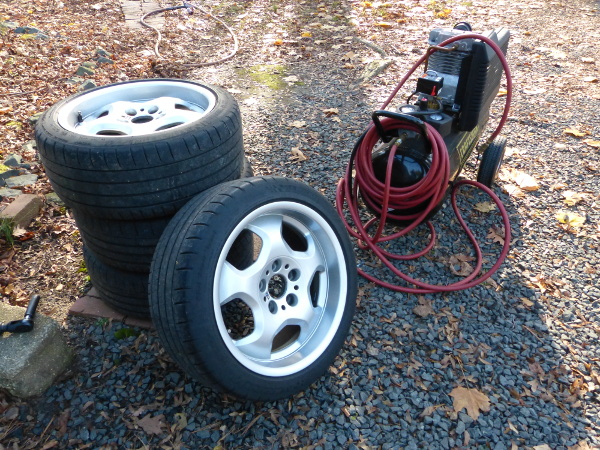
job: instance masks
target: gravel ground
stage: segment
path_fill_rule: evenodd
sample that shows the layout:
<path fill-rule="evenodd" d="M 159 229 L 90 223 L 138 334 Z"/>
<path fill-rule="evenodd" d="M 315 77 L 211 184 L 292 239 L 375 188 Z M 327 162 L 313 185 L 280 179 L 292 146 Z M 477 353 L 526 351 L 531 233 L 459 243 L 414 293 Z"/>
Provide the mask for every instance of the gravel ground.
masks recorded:
<path fill-rule="evenodd" d="M 434 18 L 431 8 L 414 9 L 416 2 L 404 2 L 406 24 L 402 29 L 354 28 L 335 17 L 354 11 L 363 26 L 373 16 L 361 2 L 348 2 L 340 9 L 301 3 L 274 9 L 259 3 L 239 7 L 236 30 L 246 29 L 241 54 L 225 65 L 195 70 L 185 76 L 225 86 L 239 99 L 244 120 L 246 152 L 257 174 L 275 174 L 302 179 L 333 201 L 335 186 L 343 173 L 353 144 L 396 81 L 423 52 L 429 29 L 468 19 L 477 31 L 505 25 L 513 32 L 508 55 L 515 81 L 515 103 L 503 135 L 509 140 L 504 168 L 523 171 L 537 180 L 539 189 L 515 193 L 508 169 L 495 189 L 504 202 L 511 218 L 513 238 L 510 256 L 491 281 L 463 292 L 418 296 L 396 293 L 360 280 L 357 312 L 349 339 L 328 373 L 304 392 L 274 403 L 250 403 L 211 392 L 187 377 L 164 353 L 154 333 L 104 321 L 69 317 L 64 329 L 78 356 L 71 373 L 39 398 L 6 410 L 17 417 L 2 431 L 6 448 L 19 441 L 23 448 L 487 448 L 600 448 L 600 290 L 597 283 L 599 222 L 599 151 L 583 139 L 600 139 L 599 84 L 586 78 L 597 73 L 597 46 L 598 4 L 588 0 L 568 3 L 469 2 L 451 6 L 451 18 Z M 440 240 L 432 256 L 412 271 L 433 281 L 454 280 L 446 262 L 451 255 L 470 254 L 449 207 L 434 217 Z M 461 200 L 492 264 L 500 246 L 487 237 L 490 227 L 499 223 L 497 214 L 477 212 L 471 206 L 486 199 L 471 191 Z M 456 413 L 450 393 L 458 386 L 478 390 L 489 398 L 490 408 L 475 420 L 464 409 Z M 366 63 L 381 57 L 354 37 L 369 39 L 386 51 L 395 63 L 368 84 L 357 84 Z M 560 209 L 585 216 L 584 226 L 569 229 L 555 218 Z M 246 69 L 255 64 L 270 65 L 271 75 L 259 79 Z M 367 253 L 357 252 L 360 267 L 377 270 Z M 567 189 L 584 195 L 573 207 L 565 204 Z M 401 248 L 417 246 L 425 232 L 417 232 L 415 239 L 398 243 Z M 476 158 L 466 165 L 464 176 L 473 178 Z M 582 138 L 563 133 L 569 127 L 588 133 Z M 327 115 L 323 110 L 337 107 L 339 114 Z M 255 27 L 243 27 L 253 18 Z M 312 37 L 299 37 L 308 30 Z"/>

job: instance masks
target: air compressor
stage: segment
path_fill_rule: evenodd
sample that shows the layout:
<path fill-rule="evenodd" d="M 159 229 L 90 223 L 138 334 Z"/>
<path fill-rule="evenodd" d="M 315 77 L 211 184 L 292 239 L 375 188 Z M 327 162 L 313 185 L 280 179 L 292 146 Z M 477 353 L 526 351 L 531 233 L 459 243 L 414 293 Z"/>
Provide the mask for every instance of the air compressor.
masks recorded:
<path fill-rule="evenodd" d="M 359 247 L 371 249 L 391 271 L 416 287 L 399 286 L 382 281 L 359 270 L 360 274 L 372 281 L 398 291 L 421 293 L 466 289 L 485 280 L 495 272 L 506 256 L 510 239 L 510 226 L 507 213 L 500 200 L 491 189 L 504 157 L 506 139 L 498 136 L 507 119 L 511 100 L 512 82 L 506 57 L 510 34 L 504 27 L 481 34 L 473 33 L 470 24 L 462 22 L 451 28 L 437 28 L 430 31 L 427 51 L 401 80 L 381 108 L 372 113 L 370 125 L 355 145 L 344 177 L 338 185 L 336 204 L 350 234 L 358 240 Z M 405 260 L 417 258 L 433 247 L 435 232 L 429 221 L 442 206 L 449 194 L 452 198 L 452 205 L 459 221 L 466 232 L 470 233 L 456 206 L 455 195 L 458 189 L 467 183 L 485 191 L 497 205 L 502 216 L 506 239 L 498 261 L 491 269 L 481 275 L 481 252 L 471 233 L 470 238 L 479 261 L 472 273 L 459 282 L 444 286 L 429 284 L 414 279 L 399 271 L 391 260 Z M 424 251 L 414 255 L 394 255 L 383 249 L 383 244 L 406 234 L 424 222 L 428 223 L 431 231 L 431 242 Z M 480 143 L 489 119 L 492 103 L 499 93 L 503 75 L 507 78 L 504 109 L 496 129 L 484 143 Z M 422 64 L 424 68 L 406 102 L 391 110 L 387 109 L 399 90 Z M 457 179 L 476 147 L 480 156 L 477 181 Z M 360 209 L 363 204 L 375 216 L 363 223 Z M 383 230 L 388 223 L 398 225 L 400 230 L 386 235 Z M 343 210 L 346 205 L 349 218 Z"/>

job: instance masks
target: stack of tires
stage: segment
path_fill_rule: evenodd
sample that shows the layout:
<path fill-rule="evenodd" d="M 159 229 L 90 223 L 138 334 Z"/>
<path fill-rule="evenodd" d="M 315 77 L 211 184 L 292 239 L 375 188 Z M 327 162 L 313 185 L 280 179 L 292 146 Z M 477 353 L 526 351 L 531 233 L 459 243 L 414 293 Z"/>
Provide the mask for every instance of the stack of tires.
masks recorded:
<path fill-rule="evenodd" d="M 105 302 L 129 316 L 151 317 L 162 345 L 181 368 L 204 385 L 238 396 L 258 400 L 277 400 L 304 389 L 325 373 L 345 342 L 354 311 L 357 288 L 355 259 L 347 232 L 335 209 L 322 195 L 300 181 L 279 177 L 251 177 L 251 170 L 243 154 L 241 118 L 236 102 L 228 93 L 218 88 L 187 81 L 158 79 L 116 84 L 81 93 L 56 104 L 41 117 L 36 128 L 36 139 L 43 164 L 56 193 L 71 208 L 85 245 L 84 255 L 91 280 Z"/>
<path fill-rule="evenodd" d="M 149 317 L 148 280 L 154 250 L 163 232 L 175 213 L 193 197 L 211 187 L 224 182 L 252 175 L 252 170 L 244 157 L 240 111 L 236 102 L 230 94 L 220 88 L 183 80 L 149 79 L 108 85 L 80 93 L 57 103 L 41 117 L 36 127 L 35 136 L 39 153 L 49 179 L 55 191 L 72 211 L 84 243 L 84 257 L 92 283 L 105 302 L 124 314 L 139 317 Z"/>

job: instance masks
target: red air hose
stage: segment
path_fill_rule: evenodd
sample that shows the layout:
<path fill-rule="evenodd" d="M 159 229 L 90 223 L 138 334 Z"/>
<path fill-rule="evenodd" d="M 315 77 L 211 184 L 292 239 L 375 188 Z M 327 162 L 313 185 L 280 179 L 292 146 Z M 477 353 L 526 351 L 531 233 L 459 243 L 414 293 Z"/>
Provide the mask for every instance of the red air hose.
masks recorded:
<path fill-rule="evenodd" d="M 385 183 L 374 176 L 372 161 L 373 148 L 381 138 L 372 122 L 353 150 L 344 178 L 339 181 L 336 194 L 336 207 L 350 234 L 357 239 L 360 248 L 369 249 L 397 276 L 416 287 L 408 287 L 389 283 L 358 269 L 359 274 L 370 281 L 395 291 L 420 294 L 463 290 L 474 286 L 486 280 L 498 269 L 508 254 L 511 236 L 508 214 L 500 199 L 486 186 L 475 181 L 461 180 L 454 184 L 451 193 L 451 204 L 458 220 L 473 246 L 476 256 L 476 264 L 471 274 L 459 281 L 448 285 L 433 285 L 415 279 L 405 274 L 393 265 L 392 260 L 414 260 L 427 254 L 434 246 L 436 237 L 433 225 L 427 220 L 431 235 L 430 243 L 420 252 L 408 255 L 397 255 L 384 250 L 379 244 L 391 241 L 407 234 L 424 221 L 444 197 L 449 181 L 450 171 L 449 154 L 442 136 L 429 124 L 425 123 L 426 130 L 432 153 L 431 167 L 425 176 L 418 182 L 411 186 L 399 188 L 390 186 L 392 164 L 397 148 L 393 144 L 388 161 Z M 479 276 L 483 263 L 482 253 L 474 235 L 460 213 L 456 201 L 456 193 L 463 185 L 471 185 L 482 190 L 493 200 L 501 214 L 504 226 L 504 244 L 497 261 L 489 270 Z M 512 81 L 507 61 L 498 45 L 490 39 L 482 35 L 467 33 L 450 38 L 439 45 L 443 47 L 461 39 L 478 39 L 490 46 L 498 56 L 504 69 L 507 85 L 507 92 L 503 115 L 497 127 L 488 140 L 489 143 L 499 134 L 508 117 L 512 91 Z M 402 79 L 382 106 L 383 111 L 412 74 L 436 49 L 432 48 L 422 56 Z M 404 129 L 420 131 L 417 126 L 397 119 L 384 117 L 380 120 L 384 130 Z M 379 215 L 363 223 L 358 203 L 359 191 L 363 201 Z M 389 219 L 409 224 L 394 234 L 383 235 L 384 228 Z M 424 203 L 427 205 L 420 213 L 401 215 L 388 211 L 407 209 Z M 354 226 L 349 223 L 343 210 L 346 205 Z M 368 231 L 378 223 L 377 228 L 371 236 Z"/>

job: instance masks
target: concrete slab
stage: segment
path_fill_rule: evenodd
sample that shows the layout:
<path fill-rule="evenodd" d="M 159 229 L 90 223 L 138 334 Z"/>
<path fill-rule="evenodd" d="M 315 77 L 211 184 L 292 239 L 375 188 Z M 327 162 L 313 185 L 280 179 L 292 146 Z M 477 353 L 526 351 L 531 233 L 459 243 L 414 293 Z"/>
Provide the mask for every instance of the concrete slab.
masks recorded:
<path fill-rule="evenodd" d="M 34 326 L 32 331 L 27 333 L 0 333 L 0 388 L 4 388 L 14 396 L 22 398 L 34 397 L 42 394 L 69 366 L 72 360 L 73 354 L 57 322 L 43 314 L 37 314 L 34 319 Z M 15 320 L 23 319 L 25 308 L 18 307 L 0 303 L 0 322 L 5 323 Z"/>
<path fill-rule="evenodd" d="M 29 194 L 20 195 L 2 211 L 0 213 L 0 219 L 10 220 L 15 225 L 25 229 L 35 217 L 39 214 L 43 202 L 37 195 Z"/>
<path fill-rule="evenodd" d="M 69 311 L 71 315 L 94 318 L 107 318 L 116 321 L 122 322 L 128 325 L 146 329 L 152 329 L 154 328 L 151 320 L 146 320 L 127 316 L 115 310 L 103 302 L 100 297 L 95 288 L 92 288 L 86 295 L 78 299 L 71 307 Z"/>
<path fill-rule="evenodd" d="M 141 17 L 148 13 L 162 8 L 155 0 L 120 0 L 122 11 L 125 17 L 125 22 L 128 27 L 133 28 L 146 28 L 140 22 Z M 145 21 L 146 23 L 158 29 L 162 28 L 164 24 L 164 18 L 162 14 L 158 14 L 148 17 Z"/>

